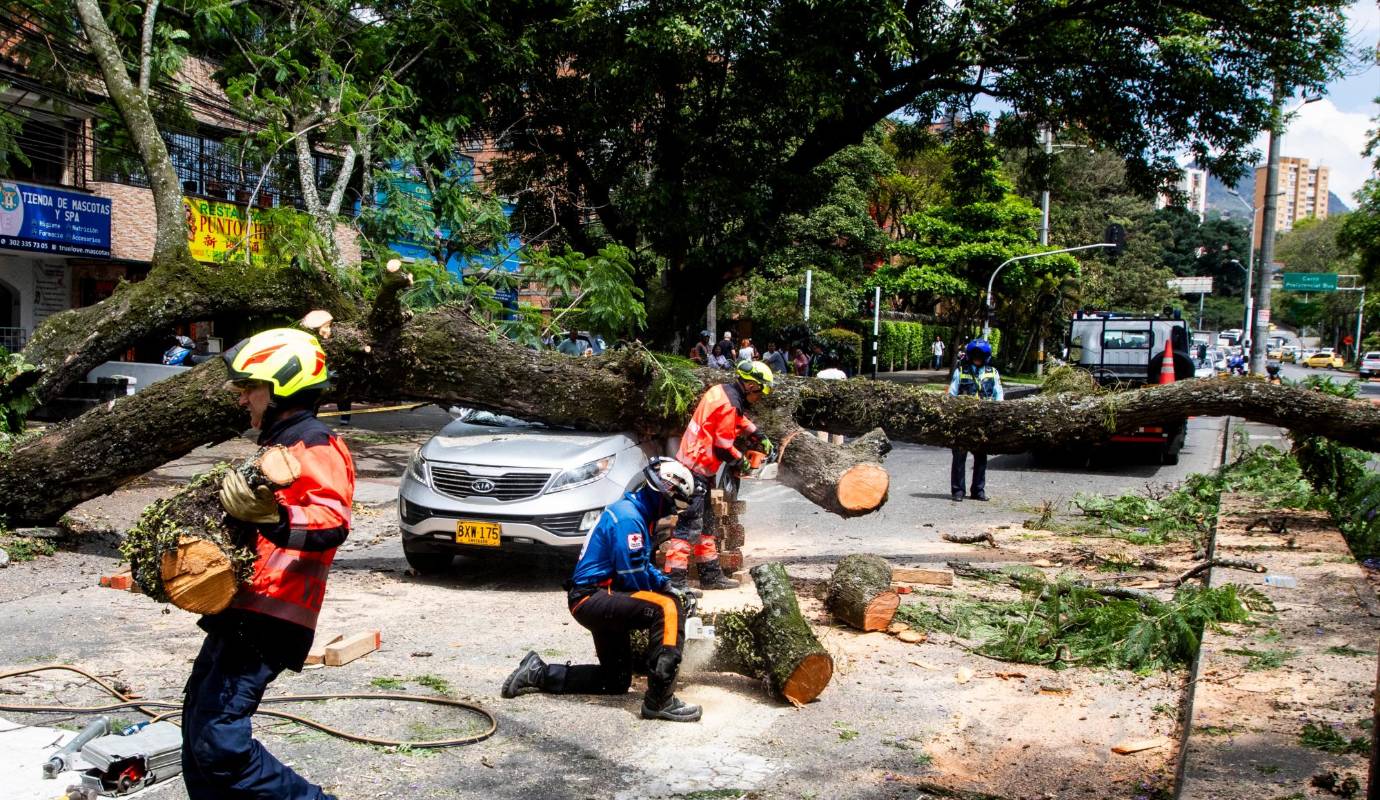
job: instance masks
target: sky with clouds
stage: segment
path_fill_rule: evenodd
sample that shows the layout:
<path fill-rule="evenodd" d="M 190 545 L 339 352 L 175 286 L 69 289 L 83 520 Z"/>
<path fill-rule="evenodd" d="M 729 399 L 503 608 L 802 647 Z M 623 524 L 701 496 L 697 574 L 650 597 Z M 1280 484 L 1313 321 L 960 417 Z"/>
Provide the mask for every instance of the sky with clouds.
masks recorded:
<path fill-rule="evenodd" d="M 1361 154 L 1378 109 L 1374 99 L 1380 95 L 1380 70 L 1370 58 L 1350 69 L 1347 75 L 1331 84 L 1324 99 L 1302 106 L 1290 122 L 1281 145 L 1281 156 L 1308 158 L 1313 166 L 1321 164 L 1330 167 L 1330 188 L 1352 208 L 1356 205 L 1353 195 L 1371 174 L 1371 162 Z M 1380 38 L 1380 9 L 1375 0 L 1360 0 L 1351 5 L 1348 15 L 1351 40 L 1357 48 L 1373 50 Z M 1255 145 L 1262 154 L 1266 151 L 1266 137 L 1262 134 Z"/>

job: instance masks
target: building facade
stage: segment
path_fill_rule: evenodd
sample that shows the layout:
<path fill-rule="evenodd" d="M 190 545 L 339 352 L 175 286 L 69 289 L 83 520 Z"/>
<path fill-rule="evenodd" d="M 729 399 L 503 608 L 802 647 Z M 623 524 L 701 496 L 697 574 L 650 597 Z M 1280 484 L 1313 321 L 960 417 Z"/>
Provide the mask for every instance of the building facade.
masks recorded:
<path fill-rule="evenodd" d="M 1157 197 L 1157 208 L 1164 208 L 1175 204 L 1182 198 L 1184 207 L 1198 216 L 1200 220 L 1205 218 L 1207 209 L 1207 192 L 1208 174 L 1204 169 L 1184 169 L 1180 179 L 1175 185 L 1176 193 L 1164 192 Z"/>
<path fill-rule="evenodd" d="M 1329 168 L 1324 166 L 1310 168 L 1308 159 L 1283 157 L 1279 159 L 1279 195 L 1273 224 L 1275 232 L 1288 232 L 1298 221 L 1308 218 L 1324 219 L 1328 216 L 1329 186 Z M 1254 203 L 1258 213 L 1254 246 L 1259 247 L 1263 223 L 1262 219 L 1268 168 L 1259 165 L 1255 173 Z"/>

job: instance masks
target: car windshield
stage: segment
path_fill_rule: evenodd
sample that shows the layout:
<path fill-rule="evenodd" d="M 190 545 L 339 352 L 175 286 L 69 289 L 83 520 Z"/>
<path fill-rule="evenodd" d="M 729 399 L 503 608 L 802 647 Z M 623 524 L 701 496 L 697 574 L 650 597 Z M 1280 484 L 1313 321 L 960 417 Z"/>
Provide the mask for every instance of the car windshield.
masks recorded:
<path fill-rule="evenodd" d="M 488 411 L 476 409 L 466 409 L 458 418 L 465 423 L 492 427 L 513 428 L 540 428 L 544 426 L 539 423 L 535 423 L 504 415 L 496 414 Z"/>

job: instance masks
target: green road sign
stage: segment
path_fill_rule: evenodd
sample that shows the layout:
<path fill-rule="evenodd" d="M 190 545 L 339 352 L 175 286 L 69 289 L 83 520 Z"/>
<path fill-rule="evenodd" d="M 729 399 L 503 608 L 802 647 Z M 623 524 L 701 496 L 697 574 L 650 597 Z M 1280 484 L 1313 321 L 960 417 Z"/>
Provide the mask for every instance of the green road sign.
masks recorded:
<path fill-rule="evenodd" d="M 1317 273 L 1283 272 L 1283 290 L 1293 292 L 1337 292 L 1338 278 L 1337 273 Z"/>

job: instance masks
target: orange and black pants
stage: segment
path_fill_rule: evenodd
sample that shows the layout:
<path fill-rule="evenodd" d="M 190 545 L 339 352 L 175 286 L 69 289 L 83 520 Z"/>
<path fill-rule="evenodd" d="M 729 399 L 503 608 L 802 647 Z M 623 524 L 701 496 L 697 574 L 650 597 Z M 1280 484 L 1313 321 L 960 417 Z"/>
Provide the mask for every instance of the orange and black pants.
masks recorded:
<path fill-rule="evenodd" d="M 665 663 L 667 654 L 678 664 L 684 637 L 684 616 L 678 601 L 672 595 L 649 591 L 625 592 L 603 587 L 576 587 L 570 591 L 570 610 L 577 622 L 590 631 L 593 636 L 598 665 L 549 664 L 542 688 L 545 692 L 564 694 L 623 694 L 630 688 L 636 658 L 642 659 L 649 676 L 649 695 L 668 692 L 675 674 L 654 675 L 658 661 Z M 635 630 L 648 630 L 651 640 L 647 654 L 633 654 L 629 634 Z"/>
<path fill-rule="evenodd" d="M 709 493 L 716 480 L 694 473 L 697 491 L 686 508 L 680 512 L 667 549 L 664 565 L 666 573 L 687 571 L 691 554 L 697 563 L 717 562 L 719 556 L 714 535 L 705 531 L 705 518 L 707 511 Z"/>

